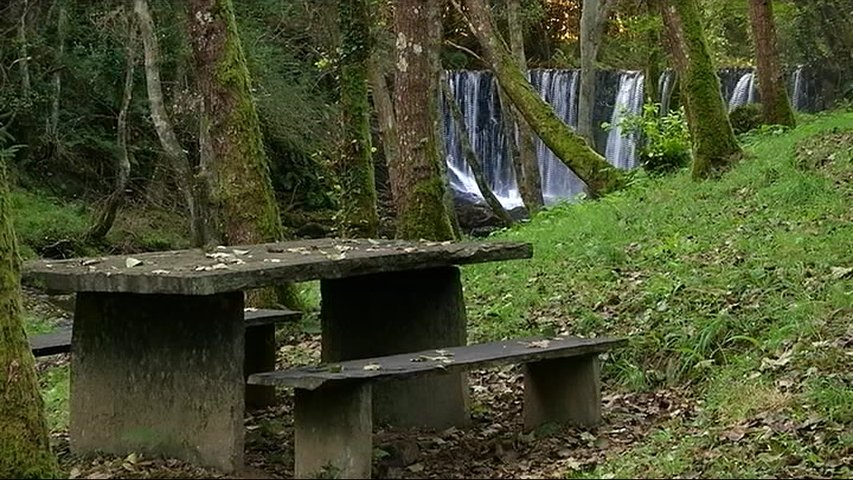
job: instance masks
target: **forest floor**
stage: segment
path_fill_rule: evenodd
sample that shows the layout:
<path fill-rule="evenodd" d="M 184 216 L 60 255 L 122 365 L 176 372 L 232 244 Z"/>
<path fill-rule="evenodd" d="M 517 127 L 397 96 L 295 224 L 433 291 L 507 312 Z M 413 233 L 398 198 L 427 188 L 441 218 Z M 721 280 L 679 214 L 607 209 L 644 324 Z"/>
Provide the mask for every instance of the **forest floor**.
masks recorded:
<path fill-rule="evenodd" d="M 521 431 L 521 372 L 515 367 L 472 372 L 472 425 L 439 432 L 378 430 L 375 437 L 374 476 L 388 478 L 604 478 L 668 477 L 700 478 L 811 477 L 841 478 L 853 476 L 853 275 L 853 112 L 838 111 L 800 118 L 801 126 L 791 131 L 770 128 L 741 137 L 749 156 L 718 180 L 695 183 L 686 171 L 655 179 L 638 174 L 629 189 L 598 201 L 551 207 L 529 223 L 495 233 L 494 238 L 533 242 L 533 259 L 463 267 L 470 341 L 492 340 L 528 334 L 626 335 L 630 345 L 607 356 L 604 362 L 604 424 L 592 429 L 544 428 L 526 435 Z M 68 453 L 68 357 L 56 356 L 38 361 L 55 451 L 67 476 L 83 478 L 219 477 L 223 475 L 174 461 L 140 456 L 81 458 Z M 281 390 L 281 406 L 246 417 L 246 477 L 278 478 L 292 476 L 292 392 Z M 279 331 L 281 363 L 298 365 L 319 360 L 316 284 L 305 284 L 305 293 L 314 303 L 305 323 Z M 67 320 L 67 299 L 48 298 L 29 291 L 26 297 L 28 331 L 42 333 Z"/>

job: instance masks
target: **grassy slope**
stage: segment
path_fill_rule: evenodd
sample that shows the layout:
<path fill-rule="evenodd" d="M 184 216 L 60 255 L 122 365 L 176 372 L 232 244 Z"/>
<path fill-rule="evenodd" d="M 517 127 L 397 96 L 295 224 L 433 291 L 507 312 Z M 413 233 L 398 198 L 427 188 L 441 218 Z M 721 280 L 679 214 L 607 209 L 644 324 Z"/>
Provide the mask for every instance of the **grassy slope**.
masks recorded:
<path fill-rule="evenodd" d="M 745 137 L 750 157 L 718 181 L 696 183 L 686 174 L 656 180 L 639 178 L 631 189 L 600 201 L 557 207 L 537 217 L 532 223 L 495 235 L 502 239 L 531 241 L 535 247 L 533 260 L 465 267 L 464 274 L 474 340 L 499 338 L 529 332 L 566 331 L 581 335 L 630 334 L 630 347 L 610 357 L 607 376 L 618 388 L 633 389 L 679 386 L 697 404 L 698 415 L 687 420 L 678 418 L 654 430 L 644 443 L 590 472 L 566 472 L 581 476 L 652 477 L 696 474 L 719 477 L 853 474 L 853 379 L 850 368 L 853 352 L 853 184 L 852 134 L 814 140 L 833 128 L 853 129 L 853 113 L 836 112 L 811 119 L 792 132 Z M 823 167 L 803 166 L 794 151 L 803 140 L 812 144 L 800 149 L 806 164 L 827 162 Z"/>

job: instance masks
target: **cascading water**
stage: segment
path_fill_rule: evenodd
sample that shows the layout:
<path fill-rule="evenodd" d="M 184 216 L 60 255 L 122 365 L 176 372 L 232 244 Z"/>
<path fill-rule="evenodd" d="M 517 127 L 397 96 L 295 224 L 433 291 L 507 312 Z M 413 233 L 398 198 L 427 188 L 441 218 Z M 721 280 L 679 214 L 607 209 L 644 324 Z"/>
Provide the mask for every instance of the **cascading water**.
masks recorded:
<path fill-rule="evenodd" d="M 803 100 L 805 88 L 805 83 L 803 77 L 803 67 L 799 65 L 793 74 L 793 85 L 791 99 L 793 108 L 798 111 L 804 109 L 804 104 Z"/>
<path fill-rule="evenodd" d="M 662 116 L 668 114 L 670 107 L 670 103 L 675 83 L 676 74 L 674 70 L 667 70 L 662 72 L 658 81 L 658 91 L 660 96 L 659 100 L 660 106 L 660 113 Z"/>
<path fill-rule="evenodd" d="M 728 102 L 728 109 L 730 112 L 739 106 L 755 102 L 755 76 L 754 72 L 749 72 L 743 74 L 738 81 Z"/>
<path fill-rule="evenodd" d="M 472 147 L 477 154 L 482 164 L 486 178 L 494 194 L 505 208 L 511 209 L 523 205 L 518 191 L 513 168 L 507 154 L 502 128 L 500 107 L 495 85 L 491 73 L 482 71 L 455 71 L 447 73 L 447 81 L 465 121 Z M 456 194 L 475 202 L 483 202 L 483 197 L 477 185 L 470 167 L 465 161 L 455 124 L 447 108 L 444 113 L 445 144 L 450 185 Z"/>
<path fill-rule="evenodd" d="M 643 103 L 644 81 L 644 73 L 637 71 L 630 71 L 622 74 L 611 123 L 613 129 L 609 132 L 605 156 L 609 162 L 618 168 L 625 169 L 633 168 L 635 163 L 636 138 L 634 133 L 626 133 L 618 126 L 622 118 L 628 115 L 637 115 L 641 113 Z"/>
<path fill-rule="evenodd" d="M 567 70 L 537 69 L 530 71 L 531 83 L 545 101 L 553 107 L 557 115 L 567 124 L 573 128 L 577 127 L 578 122 L 577 118 L 579 85 L 579 70 Z M 541 140 L 536 138 L 536 150 L 540 173 L 543 198 L 546 205 L 550 205 L 564 199 L 569 198 L 584 190 L 584 183 L 556 157 Z"/>

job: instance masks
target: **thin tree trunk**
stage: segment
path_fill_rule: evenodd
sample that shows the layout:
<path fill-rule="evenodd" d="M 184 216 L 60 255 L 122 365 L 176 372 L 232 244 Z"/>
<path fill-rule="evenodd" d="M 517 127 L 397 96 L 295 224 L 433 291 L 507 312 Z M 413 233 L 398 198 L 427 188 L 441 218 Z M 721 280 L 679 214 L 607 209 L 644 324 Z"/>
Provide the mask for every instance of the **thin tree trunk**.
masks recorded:
<path fill-rule="evenodd" d="M 476 182 L 486 202 L 495 214 L 505 226 L 510 226 L 515 222 L 495 196 L 489 185 L 476 153 L 471 145 L 468 131 L 466 123 L 453 94 L 445 82 L 442 82 L 442 88 L 446 104 L 450 110 L 453 118 L 462 149 L 463 154 L 466 161 L 471 168 Z"/>
<path fill-rule="evenodd" d="M 146 83 L 150 106 L 151 117 L 160 142 L 172 168 L 178 176 L 178 185 L 187 207 L 190 215 L 190 225 L 194 245 L 201 245 L 203 241 L 201 222 L 206 215 L 202 212 L 197 211 L 196 202 L 192 194 L 194 182 L 189 161 L 174 132 L 173 127 L 165 108 L 159 69 L 159 49 L 154 27 L 147 0 L 134 0 L 134 10 L 138 18 L 140 31 L 143 42 Z"/>
<path fill-rule="evenodd" d="M 27 26 L 26 19 L 29 8 L 29 4 L 28 0 L 23 0 L 22 11 L 19 21 L 18 30 L 18 34 L 20 46 L 20 57 L 19 61 L 20 65 L 22 88 L 22 93 L 24 97 L 29 96 L 31 89 L 31 82 L 29 66 L 28 41 L 26 31 Z"/>
<path fill-rule="evenodd" d="M 490 14 L 482 0 L 465 0 L 468 12 L 463 12 L 459 0 L 451 0 L 454 5 L 466 18 L 472 31 L 477 38 L 502 88 L 540 138 L 562 162 L 585 182 L 591 197 L 596 197 L 623 187 L 625 183 L 625 176 L 591 148 L 583 138 L 577 135 L 557 116 L 552 107 L 547 104 L 532 87 L 513 60 L 506 46 L 500 38 L 495 35 Z"/>
<path fill-rule="evenodd" d="M 11 209 L 5 164 L 0 158 L 0 478 L 54 478 L 58 473 L 56 462 L 50 450 L 47 425 L 44 413 L 44 403 L 39 391 L 34 359 L 23 327 L 20 282 L 20 259 L 11 219 Z"/>
<path fill-rule="evenodd" d="M 581 67 L 579 93 L 578 116 L 578 133 L 587 140 L 590 145 L 594 145 L 593 115 L 595 95 L 596 73 L 596 63 L 605 25 L 609 16 L 614 0 L 583 0 L 581 15 L 580 36 Z"/>
<path fill-rule="evenodd" d="M 391 162 L 389 171 L 397 216 L 397 238 L 445 240 L 454 238 L 453 228 L 445 198 L 445 181 L 442 177 L 438 129 L 438 110 L 440 71 L 439 53 L 441 33 L 439 0 L 399 0 L 395 6 L 396 55 L 395 70 L 395 109 L 399 142 L 399 155 Z"/>
<path fill-rule="evenodd" d="M 513 157 L 513 161 L 520 195 L 531 217 L 543 206 L 543 200 L 541 188 L 541 179 L 533 132 L 521 114 L 514 106 L 510 106 L 511 118 L 517 130 L 508 140 L 517 143 L 518 158 Z M 507 0 L 507 18 L 511 52 L 517 64 L 527 78 L 527 65 L 524 47 L 523 29 L 519 16 L 520 0 Z"/>
<path fill-rule="evenodd" d="M 343 132 L 343 140 L 340 175 L 342 186 L 342 229 L 345 236 L 376 237 L 378 228 L 377 201 L 371 140 L 368 83 L 368 63 L 375 44 L 371 34 L 369 0 L 339 0 L 340 26 L 343 38 L 340 78 L 340 97 Z"/>
<path fill-rule="evenodd" d="M 796 123 L 789 99 L 785 83 L 785 79 L 779 61 L 779 55 L 773 15 L 772 4 L 771 0 L 749 0 L 749 14 L 755 46 L 757 61 L 757 68 L 764 123 L 784 125 L 793 127 Z"/>
<path fill-rule="evenodd" d="M 693 142 L 693 177 L 706 178 L 714 176 L 725 169 L 742 154 L 733 132 L 723 100 L 720 94 L 720 82 L 707 45 L 696 0 L 674 0 L 661 3 L 661 14 L 663 18 L 668 45 L 678 73 L 682 97 Z"/>
<path fill-rule="evenodd" d="M 386 164 L 390 164 L 394 158 L 398 155 L 397 148 L 397 140 L 395 124 L 395 116 L 393 104 L 389 87 L 380 63 L 377 57 L 377 52 L 374 52 L 371 59 L 369 69 L 369 77 L 371 88 L 371 94 L 378 119 L 379 130 L 382 141 L 382 146 Z"/>
<path fill-rule="evenodd" d="M 136 56 L 135 48 L 136 38 L 136 23 L 131 19 L 127 17 L 128 29 L 128 34 L 126 54 L 127 55 L 123 98 L 117 121 L 117 125 L 119 154 L 116 158 L 116 174 L 115 187 L 88 233 L 89 239 L 95 241 L 103 239 L 112 227 L 118 210 L 123 202 L 131 168 L 130 158 L 127 145 L 128 136 L 127 117 L 133 91 L 133 84 Z"/>
<path fill-rule="evenodd" d="M 60 65 L 55 66 L 56 70 L 53 75 L 53 86 L 54 88 L 50 120 L 48 128 L 48 132 L 52 138 L 56 139 L 58 132 L 58 128 L 61 97 L 61 75 L 63 68 L 61 68 L 61 62 L 63 61 L 64 53 L 65 34 L 67 19 L 66 9 L 64 5 L 59 5 L 57 27 L 58 58 Z"/>

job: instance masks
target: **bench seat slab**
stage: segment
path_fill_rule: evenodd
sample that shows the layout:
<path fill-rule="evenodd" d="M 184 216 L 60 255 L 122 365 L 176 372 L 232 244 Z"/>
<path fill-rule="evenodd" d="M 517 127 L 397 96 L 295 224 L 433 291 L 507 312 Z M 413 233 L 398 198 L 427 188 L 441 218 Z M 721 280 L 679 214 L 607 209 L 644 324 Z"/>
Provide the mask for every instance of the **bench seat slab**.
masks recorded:
<path fill-rule="evenodd" d="M 334 478 L 357 479 L 371 478 L 372 446 L 372 418 L 371 385 L 367 383 L 353 382 L 345 382 L 315 390 L 296 389 L 294 418 L 295 428 L 295 478 Z"/>
<path fill-rule="evenodd" d="M 72 343 L 70 443 L 75 453 L 102 452 L 123 455 L 133 452 L 174 457 L 200 465 L 214 467 L 227 472 L 241 467 L 243 459 L 244 370 L 240 361 L 244 356 L 243 292 L 202 296 L 80 292 L 77 297 Z"/>
<path fill-rule="evenodd" d="M 528 431 L 547 423 L 565 423 L 571 425 L 587 427 L 597 425 L 601 419 L 601 403 L 600 362 L 596 354 L 544 360 L 525 364 L 524 373 L 524 402 L 523 406 L 524 428 Z"/>

